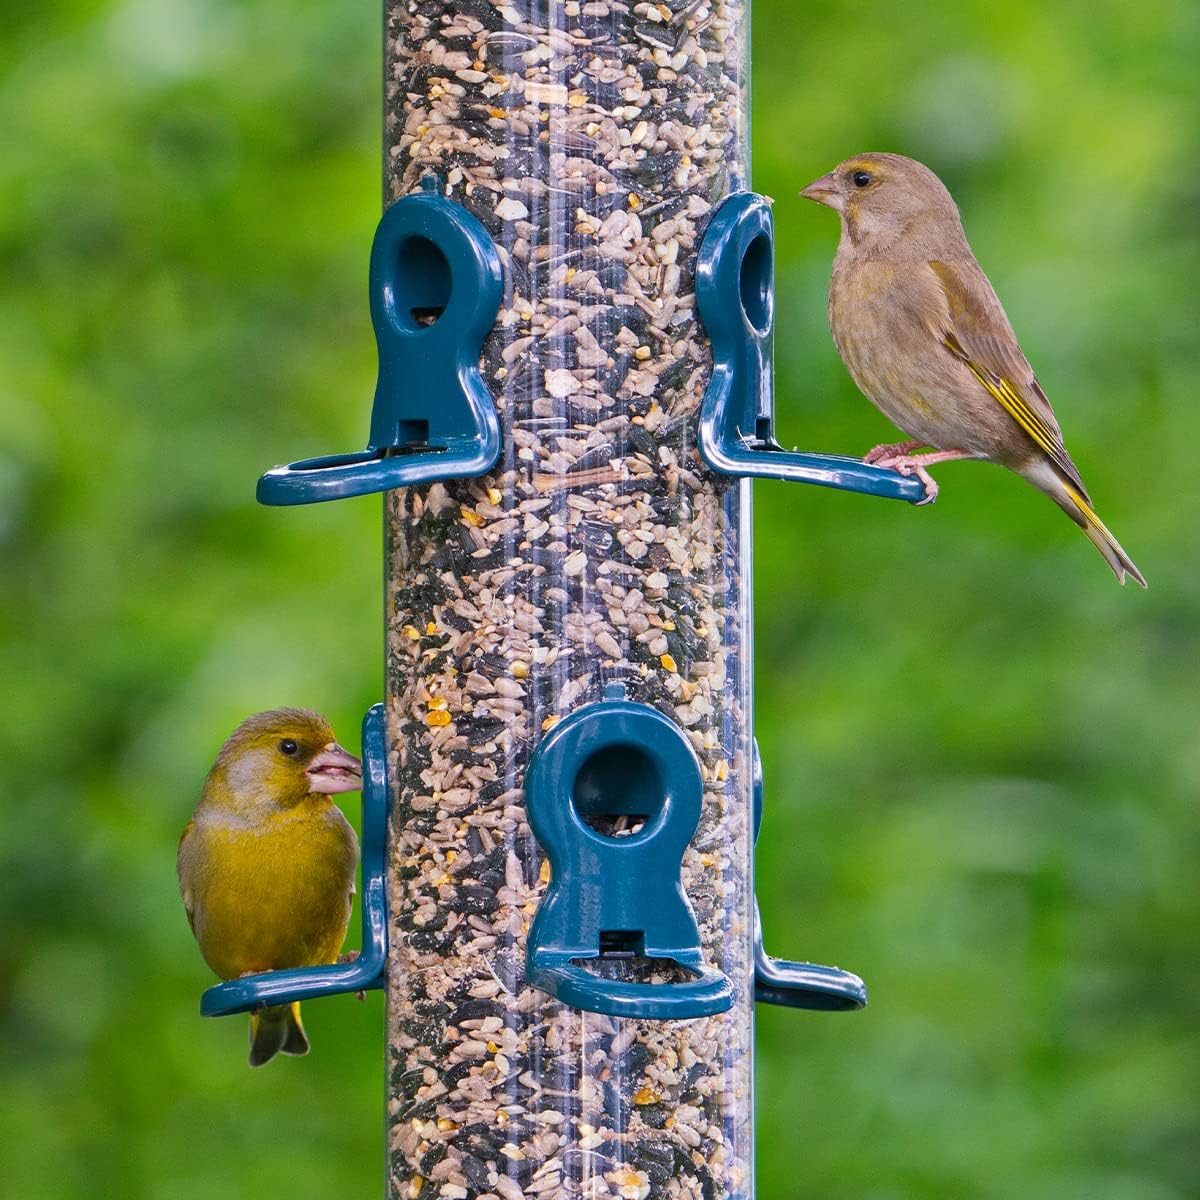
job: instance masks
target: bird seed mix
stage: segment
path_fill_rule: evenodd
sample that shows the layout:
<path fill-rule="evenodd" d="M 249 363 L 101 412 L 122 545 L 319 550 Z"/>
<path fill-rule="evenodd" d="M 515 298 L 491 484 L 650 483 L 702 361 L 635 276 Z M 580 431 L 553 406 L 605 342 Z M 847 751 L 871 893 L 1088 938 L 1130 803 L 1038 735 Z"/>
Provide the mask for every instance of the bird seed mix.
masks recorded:
<path fill-rule="evenodd" d="M 426 177 L 483 221 L 501 251 L 505 296 L 480 364 L 502 419 L 504 454 L 492 475 L 392 492 L 387 499 L 387 695 L 391 768 L 388 1171 L 392 1200 L 520 1200 L 524 1197 L 744 1200 L 752 1195 L 752 1032 L 748 484 L 712 476 L 696 455 L 696 417 L 712 364 L 693 298 L 694 258 L 712 207 L 747 180 L 746 4 L 712 0 L 414 0 L 386 4 L 387 199 L 415 191 Z M 521 788 L 530 754 L 548 729 L 615 683 L 675 720 L 696 747 L 705 779 L 703 814 L 681 872 L 708 963 L 736 981 L 738 1001 L 719 1018 L 657 1022 L 614 1019 L 567 1008 L 525 982 L 525 940 L 549 873 L 525 818 Z M 669 982 L 677 974 L 651 961 L 604 961 L 593 967 L 609 977 Z M 606 831 L 619 836 L 632 818 L 616 818 Z"/>

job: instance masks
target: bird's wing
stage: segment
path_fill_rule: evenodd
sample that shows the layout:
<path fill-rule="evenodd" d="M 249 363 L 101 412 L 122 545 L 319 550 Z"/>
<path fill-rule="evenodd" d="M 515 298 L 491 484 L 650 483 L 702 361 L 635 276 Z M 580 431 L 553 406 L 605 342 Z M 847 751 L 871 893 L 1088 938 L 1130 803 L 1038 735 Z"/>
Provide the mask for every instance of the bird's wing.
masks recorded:
<path fill-rule="evenodd" d="M 928 263 L 940 284 L 948 305 L 948 326 L 941 331 L 944 346 L 964 363 L 984 387 L 1020 427 L 1080 491 L 1087 500 L 1087 494 L 1076 467 L 1065 448 L 1056 417 L 1028 361 L 1024 357 L 1002 307 L 983 271 L 972 259 L 953 263 L 934 261 Z"/>
<path fill-rule="evenodd" d="M 195 821 L 189 821 L 181 836 L 177 856 L 177 871 L 179 876 L 182 897 L 190 927 L 195 934 L 194 911 L 194 899 L 191 887 L 187 877 L 190 874 L 184 851 L 185 844 L 194 831 Z"/>

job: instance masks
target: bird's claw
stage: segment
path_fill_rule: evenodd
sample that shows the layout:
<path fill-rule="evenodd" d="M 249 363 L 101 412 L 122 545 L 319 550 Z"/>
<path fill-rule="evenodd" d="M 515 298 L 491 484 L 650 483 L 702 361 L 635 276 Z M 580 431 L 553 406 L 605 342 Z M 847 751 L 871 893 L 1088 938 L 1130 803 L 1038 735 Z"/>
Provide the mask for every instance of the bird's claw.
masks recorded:
<path fill-rule="evenodd" d="M 341 953 L 336 960 L 339 965 L 349 964 L 358 960 L 360 956 L 360 951 L 356 950 L 352 950 Z M 365 990 L 360 990 L 354 993 L 356 997 L 360 1002 L 365 1001 Z"/>
<path fill-rule="evenodd" d="M 906 477 L 916 475 L 925 487 L 925 498 L 915 502 L 918 506 L 930 504 L 936 500 L 939 490 L 938 486 L 925 467 L 939 463 L 981 457 L 975 452 L 965 449 L 944 449 L 918 455 L 905 452 L 899 454 L 891 453 L 902 446 L 890 447 L 878 447 L 871 454 L 885 450 L 890 453 L 879 455 L 875 460 L 875 465 L 891 469 Z"/>
<path fill-rule="evenodd" d="M 919 458 L 908 455 L 902 455 L 879 465 L 885 465 L 903 476 L 908 477 L 915 475 L 921 481 L 925 488 L 925 496 L 920 500 L 913 502 L 917 507 L 929 505 L 935 502 L 939 493 L 939 486 L 921 463 Z"/>
<path fill-rule="evenodd" d="M 864 456 L 864 463 L 895 471 L 906 478 L 915 475 L 925 486 L 925 497 L 913 503 L 918 507 L 930 504 L 936 500 L 939 490 L 939 486 L 922 465 L 923 456 L 915 456 L 908 452 L 925 444 L 917 440 L 889 445 L 876 446 Z"/>
<path fill-rule="evenodd" d="M 936 501 L 939 493 L 939 486 L 933 478 L 923 468 L 918 468 L 916 473 L 925 487 L 925 494 L 922 499 L 914 502 L 914 506 L 919 507 L 931 505 Z"/>

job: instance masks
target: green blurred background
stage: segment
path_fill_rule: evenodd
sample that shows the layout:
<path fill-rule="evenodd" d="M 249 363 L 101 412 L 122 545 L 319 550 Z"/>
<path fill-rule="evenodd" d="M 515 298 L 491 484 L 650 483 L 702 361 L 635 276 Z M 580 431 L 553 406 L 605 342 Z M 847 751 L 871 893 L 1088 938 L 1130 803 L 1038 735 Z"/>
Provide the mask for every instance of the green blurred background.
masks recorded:
<path fill-rule="evenodd" d="M 1117 587 L 1098 555 L 1050 503 L 1009 475 L 979 464 L 946 465 L 932 511 L 772 483 L 757 486 L 758 730 L 767 766 L 768 812 L 758 883 L 771 949 L 851 966 L 870 981 L 873 1006 L 855 1017 L 759 1012 L 759 1188 L 766 1199 L 1180 1200 L 1200 1194 L 1197 695 L 1200 607 L 1195 451 L 1200 431 L 1196 280 L 1200 271 L 1199 6 L 1192 0 L 1086 3 L 755 3 L 755 187 L 777 198 L 780 433 L 786 443 L 858 454 L 891 432 L 848 381 L 824 327 L 825 287 L 837 231 L 834 216 L 795 198 L 798 187 L 854 151 L 891 148 L 929 161 L 956 193 L 972 240 L 1052 398 L 1098 506 L 1152 582 L 1149 593 Z M 374 375 L 363 280 L 379 203 L 379 5 L 310 0 L 68 0 L 7 10 L 0 46 L 0 751 L 5 781 L 0 840 L 0 1181 L 12 1198 L 377 1197 L 382 1194 L 382 998 L 310 1005 L 311 1058 L 247 1070 L 243 1021 L 200 1021 L 197 996 L 210 981 L 188 934 L 173 876 L 175 843 L 220 739 L 245 713 L 285 701 L 325 707 L 348 742 L 381 688 L 379 501 L 274 511 L 253 505 L 253 480 L 271 462 L 361 444 Z"/>

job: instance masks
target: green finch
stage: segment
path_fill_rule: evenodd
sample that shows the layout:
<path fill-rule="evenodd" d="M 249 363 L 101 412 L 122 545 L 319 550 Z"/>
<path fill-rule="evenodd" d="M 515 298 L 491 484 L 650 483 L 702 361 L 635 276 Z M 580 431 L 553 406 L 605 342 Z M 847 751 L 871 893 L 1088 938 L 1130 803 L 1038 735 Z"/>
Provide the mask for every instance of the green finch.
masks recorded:
<path fill-rule="evenodd" d="M 1046 494 L 1082 528 L 1122 584 L 1128 574 L 1145 588 L 1145 578 L 1095 512 L 1046 396 L 1020 348 L 1000 301 L 969 248 L 955 203 L 941 181 L 923 164 L 895 154 L 873 153 L 854 156 L 803 189 L 801 195 L 836 210 L 842 227 L 829 291 L 829 320 L 837 349 L 859 389 L 912 440 L 873 448 L 864 460 L 921 478 L 931 502 L 938 487 L 925 469 L 934 463 L 965 458 L 987 459 L 1009 468 Z"/>
<path fill-rule="evenodd" d="M 205 961 L 221 979 L 337 961 L 350 916 L 359 846 L 353 830 L 329 796 L 361 789 L 361 763 L 339 745 L 325 717 L 302 709 L 280 709 L 251 716 L 226 740 L 203 786 L 201 799 L 181 838 L 176 865 L 187 916 Z M 302 1056 L 310 1048 L 300 1020 L 299 1002 L 254 1011 L 250 1017 L 250 1066 L 260 1066 L 279 1052 Z"/>

